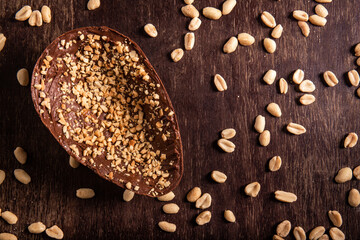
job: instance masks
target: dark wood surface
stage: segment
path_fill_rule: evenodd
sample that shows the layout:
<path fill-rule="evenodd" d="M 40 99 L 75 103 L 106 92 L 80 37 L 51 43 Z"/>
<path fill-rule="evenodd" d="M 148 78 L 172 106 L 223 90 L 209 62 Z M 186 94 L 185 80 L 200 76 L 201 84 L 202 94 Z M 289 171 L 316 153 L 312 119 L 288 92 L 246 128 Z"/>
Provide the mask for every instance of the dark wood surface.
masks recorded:
<path fill-rule="evenodd" d="M 360 211 L 347 205 L 347 194 L 352 187 L 360 188 L 360 181 L 353 180 L 344 184 L 336 184 L 333 179 L 338 169 L 345 166 L 356 167 L 359 163 L 360 144 L 352 149 L 343 149 L 341 145 L 345 135 L 352 130 L 360 134 L 360 99 L 355 96 L 355 87 L 349 87 L 344 74 L 355 67 L 355 58 L 351 50 L 360 39 L 359 13 L 360 2 L 353 0 L 336 0 L 326 6 L 329 11 L 328 22 L 324 28 L 311 26 L 311 33 L 307 39 L 302 36 L 295 21 L 289 16 L 294 9 L 303 9 L 312 15 L 315 1 L 254 1 L 239 1 L 233 12 L 217 21 L 211 21 L 202 17 L 203 22 L 196 34 L 196 45 L 179 63 L 173 63 L 169 57 L 171 50 L 183 46 L 183 38 L 190 20 L 181 14 L 180 9 L 183 4 L 182 0 L 122 0 L 117 1 L 103 0 L 100 8 L 94 11 L 85 10 L 87 1 L 30 1 L 0 0 L 0 30 L 7 38 L 6 46 L 0 54 L 0 168 L 8 174 L 0 189 L 0 209 L 14 211 L 19 217 L 19 222 L 12 226 L 0 220 L 0 230 L 16 234 L 21 239 L 46 239 L 45 234 L 32 235 L 26 230 L 29 223 L 42 220 L 48 227 L 56 223 L 62 228 L 67 239 L 270 239 L 280 221 L 287 219 L 295 226 L 301 225 L 308 233 L 314 226 L 322 225 L 329 229 L 331 225 L 326 211 L 336 209 L 342 214 L 344 223 L 341 228 L 349 239 L 360 239 Z M 137 195 L 129 204 L 122 201 L 123 190 L 99 177 L 84 167 L 73 169 L 68 165 L 68 156 L 43 125 L 36 114 L 31 100 L 29 87 L 21 87 L 16 80 L 16 71 L 25 66 L 30 72 L 42 51 L 58 35 L 74 28 L 94 25 L 106 25 L 119 31 L 136 41 L 145 52 L 161 78 L 173 102 L 180 126 L 184 150 L 184 178 L 175 192 L 175 201 L 182 208 L 177 215 L 165 215 L 161 209 L 163 202 Z M 276 85 L 264 85 L 261 80 L 263 73 L 270 68 L 277 70 L 279 76 L 290 80 L 291 73 L 298 68 L 304 69 L 306 78 L 316 83 L 316 102 L 309 106 L 300 106 L 297 101 L 300 94 L 291 83 L 287 95 L 278 94 Z M 195 218 L 200 211 L 185 200 L 186 192 L 196 185 L 213 196 L 211 223 L 196 227 Z M 14 13 L 28 2 L 36 10 L 46 3 L 52 8 L 53 22 L 36 28 L 14 20 Z M 283 37 L 277 41 L 278 50 L 272 55 L 265 53 L 260 40 L 269 36 L 270 30 L 259 22 L 259 14 L 265 10 L 271 12 L 284 27 Z M 240 32 L 248 32 L 255 36 L 257 42 L 251 47 L 239 47 L 234 54 L 222 54 L 222 47 L 228 38 Z M 223 154 L 215 145 L 220 131 L 231 126 L 237 130 L 235 153 Z M 266 128 L 271 131 L 272 140 L 268 148 L 260 147 L 257 142 L 258 134 L 251 128 L 257 113 L 266 116 Z M 296 193 L 299 200 L 291 205 L 274 201 L 273 192 L 279 189 Z M 307 133 L 301 136 L 294 136 L 284 132 L 284 126 L 291 121 L 299 123 L 306 127 Z M 319 75 L 329 69 L 338 76 L 340 83 L 334 88 L 326 87 Z M 247 198 L 243 193 L 244 185 L 254 181 L 262 183 L 258 198 Z M 211 80 L 217 72 L 226 79 L 229 88 L 225 93 L 216 92 Z M 16 181 L 12 173 L 15 168 L 23 168 L 31 175 L 32 181 L 28 186 Z M 266 113 L 265 106 L 275 100 L 283 109 L 283 116 L 277 120 Z M 89 200 L 76 199 L 74 192 L 81 187 L 95 188 L 96 198 Z M 18 146 L 24 147 L 29 155 L 28 161 L 23 167 L 14 159 L 13 150 Z M 280 155 L 284 163 L 278 172 L 272 173 L 267 170 L 267 162 L 273 155 Z M 156 224 L 161 219 L 176 223 L 177 231 L 172 234 L 162 232 Z M 225 184 L 212 183 L 209 172 L 219 169 L 229 176 Z M 150 21 L 159 30 L 159 37 L 152 39 L 146 36 L 141 28 Z M 223 218 L 224 209 L 232 209 L 238 219 L 235 224 L 226 223 Z M 222 1 L 194 0 L 198 9 L 208 6 L 220 7 Z"/>

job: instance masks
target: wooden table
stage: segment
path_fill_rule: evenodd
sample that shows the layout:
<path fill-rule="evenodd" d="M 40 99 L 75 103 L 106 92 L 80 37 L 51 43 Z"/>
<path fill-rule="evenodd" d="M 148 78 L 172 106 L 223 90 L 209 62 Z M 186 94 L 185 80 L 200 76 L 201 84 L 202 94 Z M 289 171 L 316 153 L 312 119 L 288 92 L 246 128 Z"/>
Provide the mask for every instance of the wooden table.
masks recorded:
<path fill-rule="evenodd" d="M 16 22 L 13 15 L 28 1 L 0 1 L 0 30 L 7 38 L 6 46 L 0 54 L 0 107 L 1 111 L 0 134 L 0 168 L 8 174 L 0 189 L 0 208 L 16 213 L 20 219 L 15 226 L 0 220 L 0 230 L 16 234 L 21 239 L 45 239 L 46 234 L 32 235 L 26 230 L 29 223 L 42 220 L 47 226 L 56 224 L 62 228 L 67 239 L 270 239 L 278 223 L 288 218 L 294 226 L 302 226 L 308 233 L 315 226 L 322 225 L 329 229 L 331 225 L 327 215 L 328 210 L 337 210 L 342 214 L 344 222 L 341 228 L 349 239 L 360 239 L 360 210 L 347 205 L 347 196 L 350 188 L 360 188 L 360 181 L 353 180 L 344 184 L 336 184 L 333 179 L 339 168 L 347 166 L 354 168 L 359 164 L 360 144 L 351 149 L 341 148 L 345 134 L 354 131 L 360 134 L 360 99 L 355 96 L 355 87 L 349 87 L 345 73 L 356 67 L 352 48 L 360 39 L 359 14 L 360 2 L 353 0 L 335 0 L 326 6 L 329 11 L 328 22 L 325 27 L 312 26 L 309 38 L 302 37 L 296 21 L 290 17 L 293 10 L 302 9 L 313 15 L 315 1 L 254 1 L 239 1 L 233 12 L 217 21 L 204 19 L 200 29 L 195 32 L 196 40 L 194 50 L 186 52 L 181 62 L 173 63 L 170 58 L 170 51 L 183 45 L 183 38 L 190 20 L 181 14 L 180 9 L 183 4 L 182 0 L 125 0 L 117 1 L 103 0 L 100 8 L 94 11 L 86 10 L 86 1 L 31 1 L 32 9 L 40 9 L 43 4 L 49 4 L 53 13 L 53 21 L 40 27 L 30 27 L 27 22 Z M 43 125 L 34 110 L 29 87 L 21 87 L 16 80 L 16 71 L 25 66 L 30 72 L 42 51 L 58 35 L 74 28 L 94 25 L 105 25 L 120 31 L 137 42 L 147 55 L 163 81 L 175 107 L 183 141 L 185 170 L 182 182 L 174 192 L 177 196 L 174 201 L 182 208 L 177 215 L 165 215 L 161 209 L 163 203 L 147 197 L 137 196 L 127 204 L 122 199 L 123 190 L 99 177 L 84 167 L 73 169 L 68 165 L 68 156 Z M 316 85 L 316 102 L 309 106 L 299 106 L 298 99 L 301 95 L 291 83 L 287 95 L 278 94 L 277 84 L 265 85 L 261 80 L 264 73 L 271 68 L 275 69 L 280 77 L 290 80 L 292 72 L 299 68 L 304 69 L 306 79 L 311 79 Z M 195 218 L 200 211 L 185 200 L 186 192 L 194 186 L 198 186 L 213 197 L 211 222 L 204 226 L 196 226 Z M 277 41 L 277 51 L 272 55 L 265 53 L 261 40 L 269 35 L 271 30 L 260 23 L 259 16 L 263 10 L 271 11 L 284 28 L 283 36 Z M 250 47 L 240 47 L 232 54 L 223 54 L 222 48 L 227 39 L 241 32 L 248 32 L 256 37 L 256 43 Z M 235 153 L 230 154 L 222 153 L 215 144 L 221 130 L 230 127 L 237 129 Z M 258 135 L 252 128 L 254 118 L 259 114 L 266 116 L 266 129 L 270 130 L 272 139 L 267 148 L 258 145 Z M 299 199 L 293 204 L 280 203 L 274 199 L 274 192 L 279 189 L 296 193 Z M 334 88 L 326 87 L 320 76 L 325 70 L 331 70 L 338 76 L 340 83 Z M 304 125 L 308 132 L 301 136 L 292 136 L 283 129 L 291 121 Z M 75 198 L 75 190 L 81 187 L 90 187 L 96 190 L 96 197 L 88 201 Z M 32 181 L 28 186 L 16 181 L 12 173 L 15 168 L 23 168 L 31 175 Z M 261 183 L 260 195 L 255 198 L 246 197 L 243 192 L 245 185 L 254 181 Z M 24 147 L 29 155 L 28 162 L 23 167 L 14 159 L 13 150 L 18 146 Z M 274 155 L 280 155 L 284 163 L 278 172 L 268 172 L 267 161 Z M 280 118 L 271 117 L 264 109 L 269 102 L 278 102 L 284 115 Z M 212 82 L 217 72 L 227 80 L 228 91 L 217 92 Z M 177 231 L 173 234 L 162 232 L 157 225 L 161 219 L 176 223 Z M 153 40 L 145 35 L 142 27 L 150 21 L 158 28 L 159 36 Z M 214 183 L 210 177 L 211 170 L 221 170 L 229 177 L 225 184 Z M 226 223 L 222 216 L 225 209 L 231 209 L 237 217 L 236 223 Z M 208 6 L 221 7 L 221 1 L 194 1 L 198 9 Z"/>

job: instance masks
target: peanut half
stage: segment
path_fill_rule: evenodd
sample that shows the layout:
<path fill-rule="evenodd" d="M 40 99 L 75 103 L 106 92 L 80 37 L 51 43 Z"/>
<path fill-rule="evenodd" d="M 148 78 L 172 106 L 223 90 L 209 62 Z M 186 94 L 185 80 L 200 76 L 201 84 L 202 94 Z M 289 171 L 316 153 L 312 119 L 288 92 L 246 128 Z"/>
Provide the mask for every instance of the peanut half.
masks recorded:
<path fill-rule="evenodd" d="M 291 225 L 290 221 L 286 220 L 285 220 L 279 224 L 276 229 L 276 234 L 281 237 L 287 237 L 291 229 Z"/>
<path fill-rule="evenodd" d="M 358 135 L 356 133 L 352 132 L 348 134 L 344 141 L 344 147 L 346 148 L 350 148 L 354 147 L 357 143 L 358 139 Z"/>
<path fill-rule="evenodd" d="M 89 199 L 94 197 L 95 195 L 95 193 L 93 189 L 89 188 L 81 188 L 76 190 L 76 196 L 81 199 Z"/>
<path fill-rule="evenodd" d="M 2 212 L 1 216 L 7 223 L 12 225 L 17 223 L 18 219 L 18 217 L 13 213 L 9 211 L 6 211 Z"/>
<path fill-rule="evenodd" d="M 275 52 L 276 50 L 276 42 L 273 40 L 269 38 L 265 38 L 263 42 L 263 45 L 266 51 L 271 54 Z"/>
<path fill-rule="evenodd" d="M 314 92 L 316 88 L 313 82 L 309 80 L 305 80 L 301 82 L 299 86 L 299 90 L 302 92 L 306 93 L 310 93 Z"/>
<path fill-rule="evenodd" d="M 170 204 L 165 204 L 162 208 L 165 213 L 170 214 L 174 214 L 178 213 L 180 208 L 179 207 L 177 204 L 173 203 L 168 203 Z"/>
<path fill-rule="evenodd" d="M 133 191 L 126 189 L 123 193 L 123 199 L 126 203 L 127 202 L 131 201 L 134 197 L 135 193 Z"/>
<path fill-rule="evenodd" d="M 289 203 L 295 202 L 297 200 L 297 196 L 294 193 L 282 191 L 280 190 L 279 190 L 275 192 L 275 198 L 279 201 Z"/>
<path fill-rule="evenodd" d="M 331 210 L 327 212 L 329 213 L 328 214 L 329 218 L 333 224 L 333 225 L 337 227 L 341 227 L 343 221 L 342 218 L 341 214 L 337 211 L 335 210 Z"/>
<path fill-rule="evenodd" d="M 230 14 L 230 13 L 234 8 L 236 6 L 237 2 L 236 0 L 227 0 L 223 3 L 222 8 L 222 15 L 226 15 Z"/>
<path fill-rule="evenodd" d="M 223 49 L 224 53 L 231 53 L 235 51 L 238 46 L 238 39 L 236 37 L 232 37 L 224 44 Z"/>
<path fill-rule="evenodd" d="M 313 25 L 318 26 L 325 26 L 327 22 L 326 18 L 316 15 L 311 15 L 309 18 L 309 20 Z"/>
<path fill-rule="evenodd" d="M 46 226 L 41 222 L 37 222 L 30 224 L 28 227 L 29 232 L 35 234 L 39 234 L 45 231 L 46 230 Z"/>
<path fill-rule="evenodd" d="M 187 5 L 182 7 L 181 10 L 184 16 L 188 17 L 193 18 L 199 17 L 199 12 L 193 5 L 189 4 Z"/>
<path fill-rule="evenodd" d="M 205 7 L 202 12 L 205 17 L 212 20 L 217 20 L 221 18 L 222 14 L 222 13 L 219 9 L 212 7 Z"/>
<path fill-rule="evenodd" d="M 348 72 L 348 78 L 351 85 L 357 87 L 359 85 L 360 79 L 359 73 L 355 70 L 352 70 Z"/>
<path fill-rule="evenodd" d="M 179 48 L 176 49 L 171 52 L 171 57 L 174 62 L 177 62 L 181 60 L 184 54 L 184 53 L 183 49 Z"/>
<path fill-rule="evenodd" d="M 186 32 L 184 39 L 184 44 L 185 50 L 192 50 L 194 46 L 195 42 L 195 34 L 191 32 L 187 33 Z"/>
<path fill-rule="evenodd" d="M 231 210 L 225 210 L 224 213 L 224 217 L 227 221 L 232 223 L 236 221 L 236 218 L 234 214 Z"/>
<path fill-rule="evenodd" d="M 282 164 L 282 160 L 280 156 L 274 156 L 269 162 L 269 170 L 273 172 L 276 171 L 278 171 L 280 168 Z"/>
<path fill-rule="evenodd" d="M 350 190 L 348 198 L 348 202 L 350 206 L 354 207 L 358 207 L 360 204 L 360 194 L 358 190 L 354 188 Z"/>
<path fill-rule="evenodd" d="M 89 0 L 87 4 L 88 11 L 89 10 L 94 10 L 100 7 L 100 0 Z"/>
<path fill-rule="evenodd" d="M 324 72 L 323 77 L 326 83 L 329 87 L 333 87 L 338 84 L 339 81 L 338 80 L 336 76 L 333 72 L 329 71 L 325 71 L 327 72 Z"/>
<path fill-rule="evenodd" d="M 198 200 L 200 198 L 201 194 L 201 189 L 198 187 L 193 187 L 195 188 L 191 189 L 187 195 L 187 200 L 190 202 L 196 202 L 196 200 Z"/>
<path fill-rule="evenodd" d="M 49 228 L 45 231 L 48 236 L 55 239 L 63 239 L 64 235 L 63 231 L 56 225 L 53 225 L 53 226 Z"/>
<path fill-rule="evenodd" d="M 16 179 L 20 182 L 24 184 L 27 184 L 31 182 L 31 177 L 22 169 L 15 169 L 14 171 L 14 175 Z"/>
<path fill-rule="evenodd" d="M 20 85 L 23 86 L 27 86 L 29 83 L 29 74 L 27 69 L 23 68 L 21 69 L 17 72 L 17 79 Z"/>
<path fill-rule="evenodd" d="M 2 51 L 4 47 L 6 42 L 6 38 L 3 33 L 0 33 L 0 53 Z"/>
<path fill-rule="evenodd" d="M 269 145 L 270 144 L 271 136 L 270 131 L 266 130 L 262 132 L 259 136 L 259 141 L 260 145 L 265 147 Z"/>
<path fill-rule="evenodd" d="M 195 204 L 196 208 L 205 209 L 210 207 L 211 205 L 212 199 L 210 194 L 208 193 L 204 193 L 201 197 L 197 199 Z"/>
<path fill-rule="evenodd" d="M 212 170 L 211 177 L 215 182 L 219 183 L 223 183 L 227 180 L 227 176 L 223 173 L 219 171 L 215 171 L 217 170 L 213 171 Z"/>
<path fill-rule="evenodd" d="M 194 31 L 198 29 L 199 29 L 199 28 L 201 25 L 202 21 L 197 17 L 196 17 L 192 19 L 189 24 L 188 28 L 190 31 Z"/>
<path fill-rule="evenodd" d="M 306 234 L 303 228 L 299 226 L 298 226 L 294 228 L 293 233 L 294 236 L 296 240 L 306 240 Z"/>
<path fill-rule="evenodd" d="M 305 11 L 300 10 L 297 10 L 293 11 L 293 16 L 296 20 L 301 21 L 305 21 L 305 22 L 309 20 L 309 16 L 308 15 Z"/>
<path fill-rule="evenodd" d="M 328 15 L 328 10 L 321 4 L 317 4 L 315 8 L 315 13 L 321 17 L 326 18 Z"/>
<path fill-rule="evenodd" d="M 282 113 L 280 108 L 278 104 L 274 103 L 269 103 L 271 104 L 268 104 L 266 108 L 267 110 L 272 116 L 277 117 L 281 117 Z"/>
<path fill-rule="evenodd" d="M 354 177 L 358 180 L 360 180 L 360 165 L 358 166 L 355 168 L 354 167 L 353 173 Z"/>
<path fill-rule="evenodd" d="M 71 156 L 69 158 L 69 165 L 73 168 L 78 168 L 80 165 L 80 163 Z"/>
<path fill-rule="evenodd" d="M 280 38 L 283 32 L 283 28 L 281 24 L 279 24 L 272 30 L 271 35 L 274 39 L 276 39 Z"/>
<path fill-rule="evenodd" d="M 222 138 L 226 139 L 230 139 L 234 137 L 236 134 L 236 130 L 232 128 L 227 128 L 229 129 L 224 129 L 221 133 Z"/>
<path fill-rule="evenodd" d="M 4 171 L 2 170 L 0 170 L 0 185 L 4 182 L 6 175 Z M 1 216 L 1 211 L 0 214 Z"/>
<path fill-rule="evenodd" d="M 163 231 L 171 233 L 176 231 L 176 225 L 172 223 L 170 223 L 166 221 L 162 221 L 158 223 L 158 225 Z"/>
<path fill-rule="evenodd" d="M 32 12 L 32 10 L 30 6 L 28 5 L 26 5 L 22 7 L 15 15 L 15 19 L 18 21 L 23 21 L 27 20 L 30 16 Z"/>
<path fill-rule="evenodd" d="M 28 5 L 23 6 L 19 11 L 15 14 L 15 19 L 19 21 L 23 21 L 28 20 L 32 12 L 31 7 Z"/>
<path fill-rule="evenodd" d="M 265 129 L 265 117 L 261 115 L 258 115 L 255 119 L 254 128 L 258 133 L 262 133 Z"/>
<path fill-rule="evenodd" d="M 309 237 L 310 240 L 315 240 L 321 237 L 325 232 L 325 228 L 323 226 L 320 226 L 316 227 L 310 232 Z"/>
<path fill-rule="evenodd" d="M 288 91 L 288 85 L 287 81 L 283 78 L 282 77 L 279 81 L 279 89 L 281 94 L 286 94 Z"/>
<path fill-rule="evenodd" d="M 227 90 L 227 84 L 225 80 L 221 75 L 217 74 L 214 77 L 214 83 L 218 91 L 223 91 Z"/>
<path fill-rule="evenodd" d="M 256 197 L 258 194 L 261 188 L 261 187 L 260 183 L 256 182 L 251 182 L 253 183 L 248 184 L 245 188 L 244 190 L 245 194 L 251 197 Z"/>
<path fill-rule="evenodd" d="M 335 178 L 335 181 L 338 183 L 344 183 L 351 180 L 352 178 L 352 169 L 348 167 L 346 167 L 341 169 L 340 169 L 337 174 Z"/>
<path fill-rule="evenodd" d="M 306 133 L 306 129 L 302 125 L 295 123 L 289 123 L 287 126 L 287 128 L 288 132 L 289 132 L 295 135 L 300 135 Z"/>
<path fill-rule="evenodd" d="M 153 24 L 149 23 L 144 26 L 144 30 L 147 34 L 149 36 L 153 38 L 157 37 L 158 35 L 157 29 L 156 28 Z"/>
<path fill-rule="evenodd" d="M 274 28 L 276 27 L 276 21 L 274 17 L 269 12 L 265 11 L 261 14 L 261 19 L 262 21 L 267 27 Z"/>
<path fill-rule="evenodd" d="M 9 233 L 0 233 L 0 240 L 15 240 L 19 239 L 13 234 Z"/>
<path fill-rule="evenodd" d="M 308 105 L 312 104 L 316 100 L 315 96 L 314 96 L 311 94 L 305 94 L 301 96 L 299 100 L 302 105 Z"/>
<path fill-rule="evenodd" d="M 230 153 L 234 152 L 235 148 L 235 144 L 230 141 L 226 139 L 219 139 L 217 142 L 218 146 L 225 152 Z"/>
<path fill-rule="evenodd" d="M 170 201 L 174 199 L 175 197 L 175 195 L 172 191 L 162 196 L 157 197 L 158 200 L 161 201 Z"/>
<path fill-rule="evenodd" d="M 273 84 L 274 80 L 275 82 L 276 76 L 276 71 L 271 69 L 269 70 L 265 73 L 265 74 L 263 78 L 264 82 L 268 84 L 269 85 Z"/>
<path fill-rule="evenodd" d="M 238 34 L 237 38 L 240 44 L 240 45 L 245 46 L 249 46 L 253 44 L 255 42 L 255 38 L 254 37 L 247 33 L 242 33 Z"/>
<path fill-rule="evenodd" d="M 297 69 L 294 73 L 292 79 L 295 84 L 300 84 L 304 79 L 304 71 L 300 69 Z"/>
<path fill-rule="evenodd" d="M 345 235 L 340 229 L 336 227 L 332 227 L 329 231 L 329 234 L 332 240 L 345 240 Z"/>
<path fill-rule="evenodd" d="M 43 7 L 42 5 L 41 12 L 43 22 L 48 23 L 50 23 L 52 18 L 51 14 L 51 10 L 48 6 L 44 5 Z"/>
<path fill-rule="evenodd" d="M 310 28 L 307 22 L 303 21 L 298 21 L 298 25 L 302 33 L 305 37 L 308 37 L 310 33 Z"/>
<path fill-rule="evenodd" d="M 37 10 L 36 10 L 32 12 L 28 21 L 29 25 L 32 26 L 42 26 L 43 22 L 41 12 Z"/>
<path fill-rule="evenodd" d="M 204 211 L 200 213 L 196 218 L 196 223 L 199 225 L 203 225 L 209 223 L 211 219 L 211 212 L 209 211 Z"/>
<path fill-rule="evenodd" d="M 19 163 L 24 164 L 26 163 L 27 159 L 27 153 L 23 148 L 19 147 L 17 147 L 14 151 L 14 155 L 16 159 L 17 159 Z"/>

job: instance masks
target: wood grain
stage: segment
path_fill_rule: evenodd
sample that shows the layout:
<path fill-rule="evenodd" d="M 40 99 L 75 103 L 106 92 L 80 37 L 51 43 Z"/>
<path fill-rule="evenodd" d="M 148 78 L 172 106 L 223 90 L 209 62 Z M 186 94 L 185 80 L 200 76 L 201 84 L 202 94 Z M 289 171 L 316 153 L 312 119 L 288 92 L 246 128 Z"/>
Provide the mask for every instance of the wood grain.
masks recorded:
<path fill-rule="evenodd" d="M 189 19 L 182 16 L 180 9 L 183 4 L 182 0 L 127 0 L 115 1 L 103 0 L 100 8 L 94 11 L 85 10 L 87 1 L 39 1 L 10 1 L 0 1 L 0 30 L 7 38 L 6 46 L 0 54 L 0 168 L 6 171 L 7 176 L 0 188 L 0 209 L 14 211 L 19 217 L 19 222 L 12 226 L 0 220 L 0 230 L 16 234 L 21 239 L 44 239 L 46 234 L 32 235 L 26 230 L 29 223 L 42 220 L 47 226 L 56 224 L 63 229 L 66 239 L 268 239 L 275 233 L 276 224 L 288 218 L 294 226 L 301 226 L 308 232 L 315 226 L 322 225 L 329 229 L 331 225 L 327 215 L 327 210 L 339 210 L 345 222 L 341 228 L 349 239 L 360 239 L 360 211 L 349 206 L 346 200 L 350 188 L 360 188 L 359 182 L 355 180 L 342 184 L 336 184 L 333 179 L 338 169 L 345 166 L 356 167 L 359 163 L 360 146 L 346 150 L 340 146 L 345 136 L 350 131 L 360 132 L 360 99 L 355 96 L 355 88 L 348 85 L 345 75 L 349 70 L 356 68 L 352 48 L 359 40 L 360 27 L 358 17 L 359 1 L 351 0 L 334 1 L 326 6 L 329 11 L 328 22 L 324 28 L 312 26 L 310 36 L 304 39 L 296 23 L 290 16 L 293 10 L 302 9 L 313 15 L 315 1 L 240 0 L 233 12 L 217 21 L 203 20 L 202 26 L 197 30 L 195 47 L 178 63 L 171 62 L 170 51 L 183 45 L 183 39 Z M 175 192 L 177 196 L 174 202 L 180 206 L 180 212 L 173 216 L 162 214 L 162 202 L 137 195 L 129 204 L 122 201 L 122 189 L 101 179 L 85 168 L 72 169 L 68 164 L 68 156 L 43 125 L 34 110 L 28 87 L 21 87 L 16 80 L 16 72 L 24 66 L 31 71 L 42 50 L 59 35 L 74 28 L 94 25 L 105 25 L 115 29 L 130 37 L 140 45 L 161 77 L 175 107 L 179 122 L 184 146 L 184 178 Z M 262 75 L 270 68 L 276 69 L 278 76 L 290 80 L 291 73 L 298 68 L 305 70 L 305 76 L 316 84 L 316 102 L 309 106 L 300 106 L 297 101 L 301 95 L 292 84 L 287 95 L 278 94 L 276 84 L 269 86 L 262 83 Z M 196 227 L 195 218 L 200 211 L 185 201 L 186 192 L 196 185 L 213 196 L 211 223 Z M 14 21 L 14 15 L 24 4 L 30 4 L 33 9 L 40 9 L 43 4 L 49 5 L 53 13 L 53 21 L 38 28 L 30 27 L 27 23 Z M 263 10 L 271 11 L 284 28 L 283 36 L 277 42 L 278 50 L 272 55 L 265 53 L 260 40 L 269 36 L 271 30 L 260 23 L 259 16 Z M 222 54 L 222 47 L 226 40 L 241 32 L 248 32 L 256 37 L 256 43 L 250 47 L 240 47 L 230 55 Z M 220 131 L 229 127 L 236 128 L 237 134 L 233 140 L 237 147 L 233 154 L 222 153 L 216 146 Z M 251 128 L 257 114 L 266 116 L 266 129 L 270 130 L 272 139 L 268 148 L 260 147 L 257 141 L 258 134 Z M 296 193 L 299 200 L 291 205 L 274 201 L 273 192 L 279 189 Z M 319 75 L 329 69 L 338 76 L 340 83 L 334 88 L 326 87 Z M 254 181 L 262 183 L 258 198 L 248 198 L 243 193 L 244 185 Z M 292 136 L 283 129 L 290 121 L 299 123 L 306 127 L 307 133 L 300 136 Z M 26 186 L 16 181 L 12 173 L 15 168 L 24 168 L 32 177 L 32 182 Z M 75 190 L 81 187 L 90 187 L 96 190 L 96 198 L 89 200 L 76 199 Z M 29 154 L 28 164 L 21 166 L 15 159 L 12 152 L 18 146 L 23 146 Z M 216 91 L 211 79 L 217 72 L 226 79 L 229 89 L 222 93 Z M 278 102 L 284 115 L 278 119 L 271 117 L 264 109 L 269 102 Z M 273 173 L 267 170 L 268 159 L 279 154 L 283 160 L 281 170 Z M 157 226 L 157 221 L 166 220 L 177 224 L 177 231 L 172 234 L 162 232 Z M 228 179 L 225 184 L 215 184 L 210 177 L 210 172 L 215 169 L 227 173 Z M 159 36 L 151 40 L 141 29 L 149 21 L 158 28 Z M 222 216 L 225 209 L 233 210 L 237 218 L 236 224 L 226 223 Z M 198 9 L 208 6 L 221 7 L 221 1 L 194 1 Z"/>

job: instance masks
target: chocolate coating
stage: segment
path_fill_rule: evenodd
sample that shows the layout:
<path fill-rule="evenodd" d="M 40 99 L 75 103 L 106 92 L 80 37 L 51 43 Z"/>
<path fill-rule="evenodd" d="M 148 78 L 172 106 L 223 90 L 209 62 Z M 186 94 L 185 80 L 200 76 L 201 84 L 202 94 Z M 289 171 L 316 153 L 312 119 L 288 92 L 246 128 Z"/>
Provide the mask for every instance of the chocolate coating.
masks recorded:
<path fill-rule="evenodd" d="M 90 156 L 85 156 L 81 153 L 88 145 L 84 143 L 78 143 L 71 138 L 66 138 L 62 130 L 63 126 L 58 121 L 59 119 L 56 110 L 61 108 L 61 98 L 64 94 L 60 88 L 60 82 L 66 82 L 72 84 L 70 77 L 61 75 L 67 70 L 67 66 L 59 67 L 54 60 L 64 57 L 67 53 L 69 57 L 74 57 L 83 42 L 79 38 L 79 32 L 86 36 L 88 34 L 107 36 L 106 40 L 100 39 L 110 43 L 119 42 L 126 43 L 131 50 L 135 50 L 139 57 L 139 62 L 144 64 L 146 72 L 149 74 L 151 83 L 160 84 L 156 92 L 159 96 L 160 105 L 174 112 L 170 99 L 160 79 L 155 70 L 143 52 L 137 44 L 127 37 L 114 30 L 107 27 L 87 27 L 72 30 L 56 38 L 44 51 L 39 58 L 33 70 L 31 86 L 32 97 L 35 108 L 45 126 L 49 129 L 51 133 L 64 149 L 80 163 L 90 168 L 100 176 L 114 183 L 123 188 L 129 182 L 134 186 L 139 186 L 138 190 L 131 188 L 135 193 L 154 197 L 168 193 L 176 187 L 180 181 L 183 173 L 183 166 L 182 145 L 176 115 L 165 115 L 156 119 L 147 119 L 153 127 L 158 120 L 168 123 L 164 128 L 170 135 L 166 142 L 162 140 L 160 135 L 156 135 L 152 143 L 154 151 L 158 150 L 162 153 L 166 154 L 167 158 L 161 162 L 161 168 L 170 174 L 167 179 L 171 184 L 167 187 L 159 189 L 156 183 L 157 180 L 142 176 L 141 174 L 135 174 L 126 172 L 114 171 L 110 165 L 110 161 L 106 159 L 106 151 L 93 159 L 93 164 L 89 160 Z M 70 111 L 66 120 L 71 122 L 78 121 L 83 121 L 75 114 L 84 108 L 79 104 L 75 103 L 69 106 Z M 40 90 L 34 86 L 41 84 L 42 80 L 45 84 L 45 88 L 43 91 L 50 100 L 51 109 L 49 113 L 45 107 L 41 105 L 43 100 L 40 96 Z M 45 75 L 41 73 L 41 67 L 44 60 L 48 56 L 53 58 Z M 61 40 L 70 41 L 75 40 L 77 41 L 67 48 L 61 48 Z M 75 144 L 78 147 L 80 154 L 76 155 L 70 147 Z M 144 106 L 143 111 L 147 117 L 147 112 L 152 110 L 148 107 Z M 110 132 L 105 130 L 105 136 L 110 137 Z M 151 134 L 155 134 L 152 129 L 146 130 Z M 104 119 L 104 115 L 100 115 L 98 119 Z M 76 79 L 76 82 L 83 81 L 85 79 Z M 140 98 L 145 96 L 141 93 Z M 110 172 L 113 176 L 109 177 Z"/>

